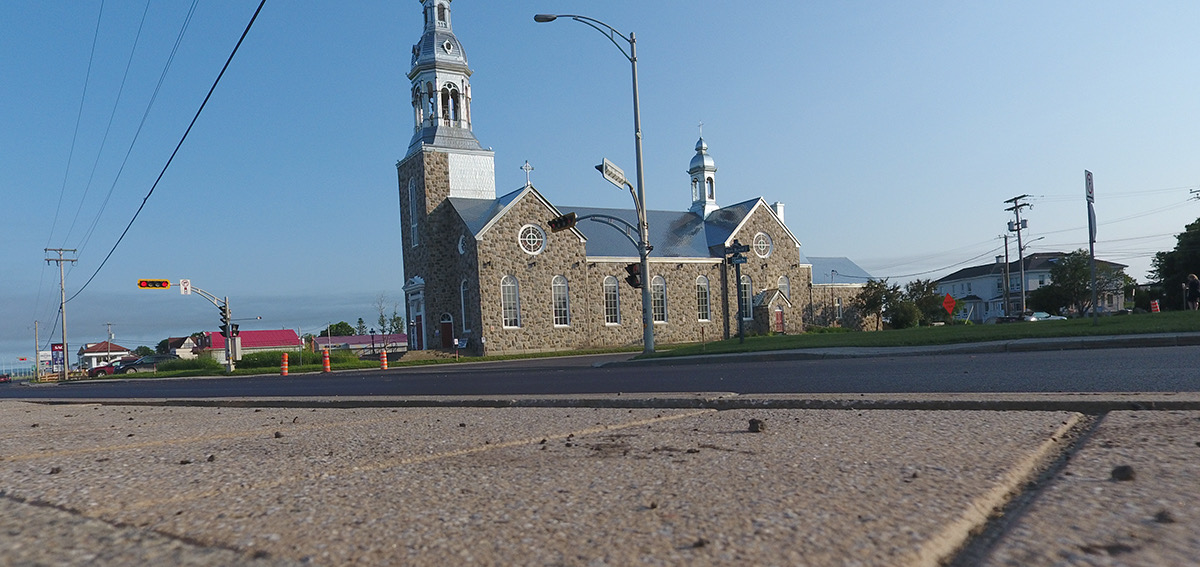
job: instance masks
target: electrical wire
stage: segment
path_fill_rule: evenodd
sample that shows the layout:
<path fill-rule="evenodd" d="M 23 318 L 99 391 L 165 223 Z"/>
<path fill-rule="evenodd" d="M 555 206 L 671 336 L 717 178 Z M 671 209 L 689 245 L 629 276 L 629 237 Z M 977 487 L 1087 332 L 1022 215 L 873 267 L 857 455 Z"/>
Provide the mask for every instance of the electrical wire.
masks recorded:
<path fill-rule="evenodd" d="M 138 217 L 177 154 L 229 66 L 265 4 L 266 0 L 261 0 L 259 5 L 233 49 L 228 58 L 187 128 L 142 202 L 125 228 L 104 259 L 81 288 L 67 300 L 69 302 L 82 293 L 93 280 L 111 257 Z"/>
<path fill-rule="evenodd" d="M 147 104 L 137 128 L 121 163 L 104 199 L 98 208 L 88 229 L 85 233 L 82 243 L 77 248 L 81 253 L 86 248 L 111 197 L 129 159 L 152 108 L 162 87 L 194 14 L 198 0 L 193 0 L 192 4 L 183 23 L 170 53 L 164 65 L 154 90 Z"/>
<path fill-rule="evenodd" d="M 108 121 L 87 182 L 73 219 L 69 227 L 64 241 L 69 241 L 86 201 L 111 130 L 115 115 L 124 91 L 136 49 L 140 39 L 149 7 L 149 0 L 147 0 L 126 64 L 119 88 L 112 107 Z"/>

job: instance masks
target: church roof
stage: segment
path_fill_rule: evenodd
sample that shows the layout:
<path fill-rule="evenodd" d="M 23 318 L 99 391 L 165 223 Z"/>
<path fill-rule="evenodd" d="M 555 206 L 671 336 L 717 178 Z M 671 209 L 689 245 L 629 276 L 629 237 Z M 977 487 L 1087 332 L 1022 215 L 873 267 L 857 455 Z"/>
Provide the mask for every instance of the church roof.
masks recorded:
<path fill-rule="evenodd" d="M 865 283 L 873 277 L 847 257 L 808 257 L 812 265 L 812 284 L 844 284 L 853 283 L 860 284 Z"/>

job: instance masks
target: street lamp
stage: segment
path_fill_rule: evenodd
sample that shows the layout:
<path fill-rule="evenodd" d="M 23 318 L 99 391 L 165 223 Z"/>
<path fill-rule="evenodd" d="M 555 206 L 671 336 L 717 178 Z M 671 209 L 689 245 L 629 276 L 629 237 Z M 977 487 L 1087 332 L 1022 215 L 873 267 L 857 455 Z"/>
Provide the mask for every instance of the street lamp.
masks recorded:
<path fill-rule="evenodd" d="M 634 114 L 636 175 L 636 194 L 634 198 L 639 224 L 638 228 L 640 241 L 638 247 L 642 277 L 643 329 L 644 353 L 654 353 L 654 337 L 648 259 L 650 248 L 648 237 L 648 225 L 646 215 L 643 167 L 642 134 L 640 124 L 640 114 L 636 46 L 636 36 L 631 32 L 627 38 L 611 26 L 603 22 L 586 16 L 566 14 L 538 14 L 534 16 L 535 22 L 544 23 L 552 22 L 561 17 L 575 20 L 591 27 L 609 38 L 631 64 Z M 629 50 L 616 41 L 618 37 L 628 43 Z"/>

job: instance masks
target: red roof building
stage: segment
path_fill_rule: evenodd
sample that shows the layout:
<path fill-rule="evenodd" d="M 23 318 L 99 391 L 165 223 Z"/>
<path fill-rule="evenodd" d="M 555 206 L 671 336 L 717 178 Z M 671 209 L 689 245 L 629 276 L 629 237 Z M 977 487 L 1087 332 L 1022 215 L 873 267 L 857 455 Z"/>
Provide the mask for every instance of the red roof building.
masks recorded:
<path fill-rule="evenodd" d="M 301 351 L 301 340 L 295 331 L 290 329 L 281 330 L 248 330 L 240 331 L 238 338 L 240 343 L 240 355 L 256 352 L 269 351 Z M 226 339 L 216 332 L 204 332 L 195 351 L 202 356 L 209 356 L 223 363 L 225 362 L 225 349 Z M 235 355 L 235 360 L 241 357 Z"/>

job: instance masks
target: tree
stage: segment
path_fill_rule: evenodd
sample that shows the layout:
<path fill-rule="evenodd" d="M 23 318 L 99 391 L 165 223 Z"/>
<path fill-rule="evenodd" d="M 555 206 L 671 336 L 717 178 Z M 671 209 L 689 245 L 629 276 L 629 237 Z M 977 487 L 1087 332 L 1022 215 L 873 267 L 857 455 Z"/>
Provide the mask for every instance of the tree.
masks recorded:
<path fill-rule="evenodd" d="M 1177 236 L 1177 243 L 1174 249 L 1168 252 L 1157 252 L 1152 262 L 1152 268 L 1149 275 L 1159 283 L 1168 294 L 1173 292 L 1178 293 L 1188 274 L 1200 272 L 1200 219 L 1185 226 L 1185 230 Z"/>
<path fill-rule="evenodd" d="M 919 279 L 910 282 L 904 286 L 904 298 L 913 303 L 918 311 L 920 324 L 927 325 L 935 321 L 946 321 L 948 314 L 943 306 L 943 296 L 938 295 L 937 284 L 933 281 L 928 279 L 924 280 Z M 893 327 L 895 323 L 893 318 Z"/>
<path fill-rule="evenodd" d="M 887 311 L 891 326 L 895 329 L 902 329 L 917 326 L 922 320 L 923 314 L 918 306 L 914 301 L 907 299 L 902 299 L 890 305 Z"/>
<path fill-rule="evenodd" d="M 378 313 L 378 319 L 379 331 L 385 336 L 384 341 L 384 348 L 386 349 L 389 343 L 388 339 L 391 335 L 404 333 L 407 327 L 404 318 L 398 315 L 398 303 L 390 302 L 391 313 L 388 317 L 387 310 L 389 306 L 389 301 L 386 295 L 382 293 L 377 296 L 375 303 Z"/>
<path fill-rule="evenodd" d="M 155 350 L 145 345 L 136 347 L 133 351 L 133 354 L 139 356 L 147 356 L 155 354 Z"/>
<path fill-rule="evenodd" d="M 359 317 L 355 326 L 355 334 L 359 335 L 363 335 L 367 334 L 367 327 L 364 322 L 363 318 Z"/>
<path fill-rule="evenodd" d="M 342 321 L 331 325 L 317 334 L 320 336 L 350 336 L 355 335 L 355 330 L 349 323 Z"/>
<path fill-rule="evenodd" d="M 157 344 L 155 348 L 155 352 L 159 354 L 166 354 L 169 349 L 169 337 L 168 339 L 164 339 Z"/>
<path fill-rule="evenodd" d="M 1092 299 L 1090 265 L 1090 254 L 1085 250 L 1080 249 L 1065 255 L 1051 265 L 1050 274 L 1051 283 L 1031 292 L 1030 301 L 1040 309 L 1050 312 L 1058 312 L 1065 308 L 1070 308 L 1081 315 L 1088 313 L 1092 308 Z M 1127 289 L 1133 284 L 1133 280 L 1123 272 L 1123 268 L 1118 268 L 1111 264 L 1096 262 L 1096 286 L 1099 294 L 1118 294 L 1124 298 Z"/>
<path fill-rule="evenodd" d="M 880 327 L 883 315 L 889 306 L 900 300 L 902 293 L 899 286 L 895 284 L 889 286 L 886 278 L 879 280 L 869 279 L 853 301 L 854 307 L 865 316 L 876 315 L 877 331 Z"/>

